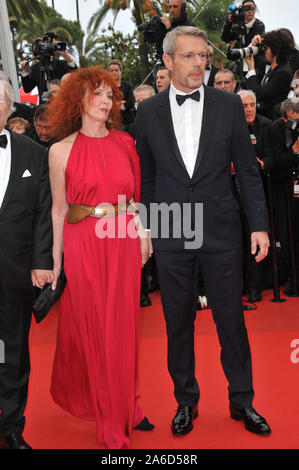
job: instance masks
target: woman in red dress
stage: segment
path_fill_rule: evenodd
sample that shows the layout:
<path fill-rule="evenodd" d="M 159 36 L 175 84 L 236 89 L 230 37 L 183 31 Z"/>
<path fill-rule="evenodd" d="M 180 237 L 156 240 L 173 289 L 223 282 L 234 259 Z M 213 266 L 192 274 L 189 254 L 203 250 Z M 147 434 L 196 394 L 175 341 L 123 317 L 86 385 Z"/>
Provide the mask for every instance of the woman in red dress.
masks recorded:
<path fill-rule="evenodd" d="M 54 237 L 53 247 L 54 269 L 53 289 L 60 271 L 63 257 L 67 284 L 60 301 L 56 350 L 53 367 L 51 393 L 57 404 L 77 417 L 96 421 L 97 441 L 112 449 L 129 448 L 133 428 L 148 430 L 154 428 L 143 414 L 138 395 L 138 351 L 141 267 L 145 264 L 151 252 L 151 246 L 142 229 L 138 216 L 124 211 L 117 215 L 113 211 L 121 196 L 123 201 L 138 201 L 140 189 L 140 175 L 139 160 L 133 139 L 127 134 L 110 128 L 117 124 L 121 97 L 118 87 L 111 76 L 99 67 L 95 66 L 87 69 L 79 69 L 67 79 L 49 106 L 49 119 L 58 142 L 51 147 L 49 155 L 50 177 L 53 201 L 52 213 Z M 101 205 L 112 208 L 113 215 L 103 219 L 92 216 L 78 217 L 78 205 L 84 209 Z"/>

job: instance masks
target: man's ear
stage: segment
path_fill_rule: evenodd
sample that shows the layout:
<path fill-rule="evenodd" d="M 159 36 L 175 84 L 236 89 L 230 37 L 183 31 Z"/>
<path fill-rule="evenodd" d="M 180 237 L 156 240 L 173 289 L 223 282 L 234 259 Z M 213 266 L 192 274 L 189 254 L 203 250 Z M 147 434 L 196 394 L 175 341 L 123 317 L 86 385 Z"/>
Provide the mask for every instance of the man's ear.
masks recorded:
<path fill-rule="evenodd" d="M 172 60 L 171 56 L 167 54 L 163 54 L 162 58 L 165 65 L 167 69 L 171 72 L 172 70 Z"/>

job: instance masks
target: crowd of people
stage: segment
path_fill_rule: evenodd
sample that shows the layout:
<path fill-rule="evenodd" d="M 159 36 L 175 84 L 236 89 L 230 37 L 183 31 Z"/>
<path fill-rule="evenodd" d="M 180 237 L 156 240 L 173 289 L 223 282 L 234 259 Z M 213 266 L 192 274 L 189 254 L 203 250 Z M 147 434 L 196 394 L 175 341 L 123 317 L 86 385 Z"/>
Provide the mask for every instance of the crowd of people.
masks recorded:
<path fill-rule="evenodd" d="M 229 383 L 230 414 L 233 419 L 242 420 L 248 430 L 258 434 L 270 434 L 268 422 L 252 408 L 253 393 L 250 349 L 243 317 L 242 295 L 246 293 L 249 302 L 260 302 L 264 288 L 272 286 L 271 267 L 269 281 L 269 225 L 267 207 L 273 209 L 275 237 L 281 258 L 281 283 L 288 283 L 286 293 L 296 295 L 290 252 L 290 227 L 286 209 L 291 203 L 296 270 L 299 274 L 299 213 L 293 181 L 299 155 L 299 55 L 291 31 L 284 29 L 266 32 L 263 22 L 255 18 L 256 6 L 254 0 L 243 0 L 246 30 L 241 47 L 262 45 L 261 53 L 242 58 L 242 77 L 236 76 L 236 68 L 226 69 L 213 64 L 214 50 L 205 33 L 194 26 L 181 0 L 169 0 L 171 18 L 161 18 L 167 32 L 163 44 L 163 65 L 154 69 L 154 83 L 138 85 L 135 89 L 122 79 L 122 62 L 116 58 L 110 61 L 106 70 L 97 65 L 85 69 L 77 67 L 66 51 L 63 60 L 52 59 L 58 76 L 49 81 L 46 99 L 34 109 L 14 102 L 9 77 L 0 73 L 0 154 L 0 203 L 0 247 L 3 258 L 0 267 L 0 337 L 6 345 L 6 364 L 0 364 L 0 437 L 5 448 L 31 448 L 22 437 L 30 367 L 28 339 L 35 289 L 50 283 L 55 288 L 61 269 L 66 273 L 67 284 L 60 300 L 57 341 L 50 392 L 57 404 L 77 417 L 96 420 L 97 440 L 108 448 L 129 448 L 132 429 L 151 431 L 154 427 L 145 415 L 140 404 L 138 378 L 139 308 L 151 305 L 150 292 L 160 289 L 168 336 L 168 367 L 173 381 L 178 408 L 171 426 L 174 435 L 184 435 L 191 431 L 198 412 L 199 389 L 194 373 L 193 325 L 197 309 L 211 306 L 222 350 L 222 365 Z M 154 202 L 169 203 L 191 204 L 193 225 L 197 203 L 203 203 L 203 243 L 199 250 L 185 250 L 185 236 L 151 239 L 151 223 L 139 216 L 138 202 L 148 207 Z M 27 92 L 39 84 L 36 65 L 31 67 L 23 61 L 21 82 Z M 233 27 L 233 15 L 229 12 L 220 38 L 232 49 L 239 41 Z M 98 233 L 120 230 L 122 221 L 126 229 L 133 228 L 134 236 L 103 237 Z"/>

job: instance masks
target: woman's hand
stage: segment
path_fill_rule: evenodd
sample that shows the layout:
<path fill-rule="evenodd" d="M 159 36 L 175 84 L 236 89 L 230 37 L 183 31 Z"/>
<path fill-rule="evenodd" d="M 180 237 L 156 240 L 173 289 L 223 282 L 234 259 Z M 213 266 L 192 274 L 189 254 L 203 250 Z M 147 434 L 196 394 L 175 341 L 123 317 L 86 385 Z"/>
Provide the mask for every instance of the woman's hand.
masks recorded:
<path fill-rule="evenodd" d="M 52 273 L 52 290 L 55 290 L 57 285 L 57 280 L 60 274 L 61 270 L 61 263 L 59 264 L 54 264 L 54 267 Z"/>
<path fill-rule="evenodd" d="M 51 270 L 35 269 L 31 271 L 31 275 L 32 285 L 41 289 L 45 284 L 50 283 L 52 282 L 53 278 L 53 273 Z"/>

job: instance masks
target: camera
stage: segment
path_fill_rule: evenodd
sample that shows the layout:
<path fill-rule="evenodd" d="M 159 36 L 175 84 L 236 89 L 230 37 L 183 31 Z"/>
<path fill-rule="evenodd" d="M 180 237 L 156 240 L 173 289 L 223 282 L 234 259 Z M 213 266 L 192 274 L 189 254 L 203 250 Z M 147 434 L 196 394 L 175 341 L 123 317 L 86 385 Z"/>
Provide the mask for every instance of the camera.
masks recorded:
<path fill-rule="evenodd" d="M 245 48 L 235 49 L 229 49 L 227 53 L 227 59 L 233 61 L 237 61 L 241 59 L 247 58 L 252 54 L 255 56 L 259 54 L 262 54 L 265 48 L 262 44 L 260 44 L 256 46 L 249 45 L 249 46 Z"/>
<path fill-rule="evenodd" d="M 150 20 L 139 25 L 137 27 L 140 32 L 143 32 L 143 37 L 145 42 L 152 43 L 156 45 L 156 66 L 163 64 L 162 58 L 163 52 L 163 41 L 166 34 L 166 29 L 159 16 L 153 16 Z"/>
<path fill-rule="evenodd" d="M 232 13 L 232 18 L 233 22 L 237 23 L 241 23 L 244 22 L 244 12 L 246 11 L 250 11 L 252 10 L 252 6 L 250 5 L 245 5 L 247 6 L 241 5 L 237 6 L 232 4 L 228 7 L 228 11 L 231 15 Z"/>
<path fill-rule="evenodd" d="M 53 43 L 53 40 L 58 38 L 55 34 L 51 32 L 46 32 L 43 38 L 36 38 L 32 44 L 32 51 L 34 56 L 41 58 L 54 56 L 56 51 L 66 51 L 66 43 L 62 42 Z"/>
<path fill-rule="evenodd" d="M 143 33 L 144 38 L 145 42 L 154 43 L 158 44 L 162 43 L 164 38 L 166 34 L 166 30 L 159 16 L 153 16 L 149 21 L 145 22 L 144 23 L 137 26 L 138 30 Z"/>

